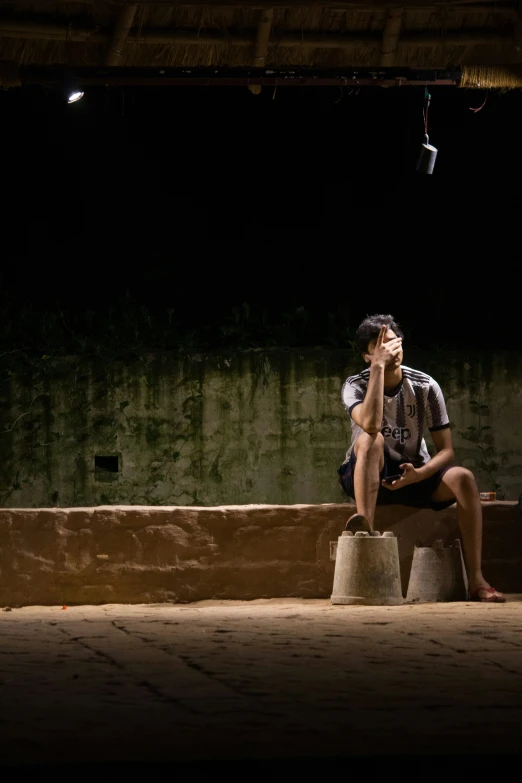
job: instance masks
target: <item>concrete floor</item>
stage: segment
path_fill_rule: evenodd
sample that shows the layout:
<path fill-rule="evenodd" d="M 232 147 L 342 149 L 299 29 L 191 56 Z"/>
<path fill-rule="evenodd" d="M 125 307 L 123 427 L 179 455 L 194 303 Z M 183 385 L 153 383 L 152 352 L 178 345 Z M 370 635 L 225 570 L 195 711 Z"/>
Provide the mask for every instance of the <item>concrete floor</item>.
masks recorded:
<path fill-rule="evenodd" d="M 189 604 L 75 606 L 66 608 L 38 606 L 0 610 L 0 749 L 2 769 L 14 767 L 21 773 L 45 767 L 87 771 L 119 769 L 209 769 L 233 774 L 319 772 L 347 769 L 380 772 L 400 763 L 403 776 L 424 777 L 439 762 L 471 771 L 500 770 L 501 764 L 519 763 L 522 744 L 522 596 L 513 594 L 505 605 L 462 603 L 405 605 L 398 607 L 333 607 L 328 600 L 280 599 L 245 601 L 207 601 Z"/>

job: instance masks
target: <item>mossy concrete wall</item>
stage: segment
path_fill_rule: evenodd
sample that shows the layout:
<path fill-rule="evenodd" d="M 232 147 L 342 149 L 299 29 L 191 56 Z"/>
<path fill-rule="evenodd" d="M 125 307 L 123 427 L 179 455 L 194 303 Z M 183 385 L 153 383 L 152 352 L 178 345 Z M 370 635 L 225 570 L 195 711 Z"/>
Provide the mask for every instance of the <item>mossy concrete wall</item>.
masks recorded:
<path fill-rule="evenodd" d="M 1 387 L 2 422 L 0 440 L 0 498 L 2 507 L 71 507 L 119 504 L 198 506 L 234 504 L 313 504 L 346 502 L 335 474 L 350 441 L 350 423 L 339 396 L 344 378 L 362 368 L 349 351 L 311 349 L 300 351 L 254 351 L 224 355 L 195 355 L 182 360 L 169 353 L 152 353 L 130 360 L 36 357 L 29 371 L 11 373 Z M 404 363 L 434 375 L 447 396 L 457 460 L 475 471 L 481 491 L 497 488 L 500 498 L 514 501 L 522 491 L 522 358 L 512 352 L 489 356 L 412 351 L 405 356 Z M 95 470 L 95 457 L 118 457 L 118 471 Z"/>

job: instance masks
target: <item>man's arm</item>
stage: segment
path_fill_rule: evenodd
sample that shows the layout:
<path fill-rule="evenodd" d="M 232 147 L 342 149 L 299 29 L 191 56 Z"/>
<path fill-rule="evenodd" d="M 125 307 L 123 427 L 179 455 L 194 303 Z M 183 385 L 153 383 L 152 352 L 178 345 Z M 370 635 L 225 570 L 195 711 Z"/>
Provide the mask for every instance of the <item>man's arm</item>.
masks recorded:
<path fill-rule="evenodd" d="M 452 443 L 451 429 L 449 427 L 431 432 L 432 439 L 436 449 L 436 453 L 429 462 L 416 470 L 417 476 L 417 480 L 420 481 L 432 475 L 442 468 L 454 463 L 454 453 Z"/>
<path fill-rule="evenodd" d="M 377 340 L 373 355 L 367 355 L 371 363 L 369 381 L 364 401 L 352 409 L 351 416 L 355 423 L 366 432 L 371 434 L 379 432 L 382 424 L 384 400 L 384 374 L 386 365 L 401 349 L 402 342 L 400 338 L 396 338 L 383 344 L 383 339 L 388 327 L 383 325 Z"/>
<path fill-rule="evenodd" d="M 454 459 L 451 431 L 449 427 L 431 432 L 434 444 L 436 448 L 436 454 L 424 465 L 419 468 L 415 468 L 411 463 L 405 463 L 400 466 L 404 471 L 401 477 L 390 484 L 386 484 L 387 488 L 393 490 L 398 489 L 409 484 L 423 480 L 431 476 L 441 469 L 453 463 Z"/>
<path fill-rule="evenodd" d="M 432 475 L 438 470 L 454 462 L 454 456 L 451 433 L 445 400 L 439 385 L 435 380 L 431 378 L 427 399 L 426 422 L 430 431 L 436 450 L 435 456 L 425 465 L 417 470 L 417 480 L 421 480 Z"/>
<path fill-rule="evenodd" d="M 366 432 L 371 434 L 379 432 L 381 428 L 383 415 L 384 395 L 384 364 L 383 366 L 372 363 L 366 395 L 363 402 L 352 409 L 351 414 L 352 419 Z"/>

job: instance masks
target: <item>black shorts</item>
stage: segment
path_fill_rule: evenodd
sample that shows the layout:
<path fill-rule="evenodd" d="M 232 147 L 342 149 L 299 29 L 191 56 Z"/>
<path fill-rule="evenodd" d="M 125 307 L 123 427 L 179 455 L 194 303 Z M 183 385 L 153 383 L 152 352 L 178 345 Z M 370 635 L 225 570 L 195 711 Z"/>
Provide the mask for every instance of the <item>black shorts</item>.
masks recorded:
<path fill-rule="evenodd" d="M 437 502 L 430 500 L 439 485 L 442 477 L 450 466 L 446 466 L 431 476 L 419 482 L 408 485 L 400 489 L 392 490 L 380 485 L 377 497 L 377 505 L 399 504 L 416 508 L 429 508 L 437 511 L 445 509 L 454 503 L 455 499 L 442 502 Z M 349 460 L 338 468 L 339 482 L 348 496 L 355 500 L 353 477 L 357 459 L 354 450 L 352 450 Z M 398 462 L 392 459 L 384 453 L 384 466 L 379 477 L 381 481 L 389 476 L 402 473 L 400 466 L 404 462 Z"/>

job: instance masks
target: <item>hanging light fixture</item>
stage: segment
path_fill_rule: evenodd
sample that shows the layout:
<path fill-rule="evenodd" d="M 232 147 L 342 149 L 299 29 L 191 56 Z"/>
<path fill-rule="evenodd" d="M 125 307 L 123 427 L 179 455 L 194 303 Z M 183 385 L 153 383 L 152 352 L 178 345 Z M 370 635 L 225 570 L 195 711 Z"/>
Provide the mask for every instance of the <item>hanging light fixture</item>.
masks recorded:
<path fill-rule="evenodd" d="M 417 163 L 416 169 L 419 173 L 432 174 L 434 167 L 438 151 L 434 146 L 429 143 L 428 126 L 428 112 L 431 99 L 431 95 L 425 87 L 424 124 L 424 142 L 422 143 Z"/>

